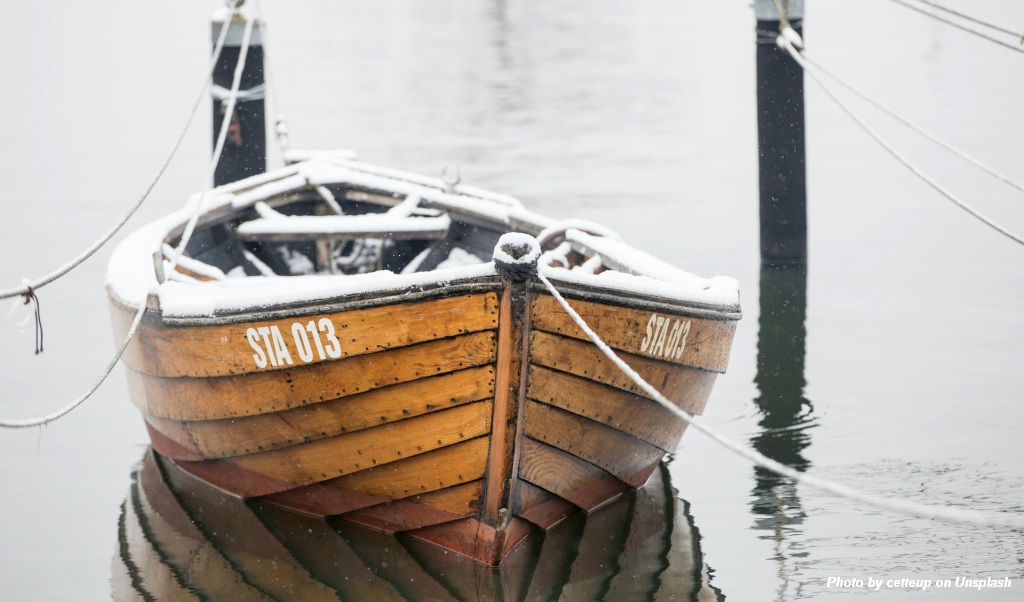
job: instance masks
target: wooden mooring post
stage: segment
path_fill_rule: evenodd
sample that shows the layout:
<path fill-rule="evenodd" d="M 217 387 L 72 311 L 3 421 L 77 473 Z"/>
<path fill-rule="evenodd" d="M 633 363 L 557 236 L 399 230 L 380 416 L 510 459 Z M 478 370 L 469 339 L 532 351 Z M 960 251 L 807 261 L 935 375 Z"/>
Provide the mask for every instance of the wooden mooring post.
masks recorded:
<path fill-rule="evenodd" d="M 802 68 L 776 44 L 775 38 L 785 22 L 802 36 L 803 0 L 755 0 L 755 13 L 757 21 L 757 90 L 760 212 L 760 244 L 762 265 L 778 267 L 807 264 L 806 174 L 804 97 Z"/>
<path fill-rule="evenodd" d="M 214 185 L 218 186 L 245 178 L 266 171 L 266 143 L 264 62 L 260 26 L 258 21 L 253 25 L 234 112 L 228 126 L 227 138 L 214 174 Z M 220 133 L 237 62 L 240 56 L 246 21 L 236 14 L 232 19 L 229 10 L 221 10 L 212 17 L 212 39 L 215 46 L 223 26 L 229 27 L 225 43 L 214 70 L 211 92 L 213 103 L 213 133 L 214 147 Z"/>

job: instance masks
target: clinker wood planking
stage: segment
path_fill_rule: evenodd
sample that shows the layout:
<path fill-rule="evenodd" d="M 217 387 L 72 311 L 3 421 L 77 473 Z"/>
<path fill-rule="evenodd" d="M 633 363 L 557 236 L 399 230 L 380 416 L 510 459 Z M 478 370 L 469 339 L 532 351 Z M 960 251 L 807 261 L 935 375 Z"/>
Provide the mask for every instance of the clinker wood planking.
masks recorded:
<path fill-rule="evenodd" d="M 482 401 L 377 427 L 291 447 L 232 458 L 229 462 L 272 478 L 302 485 L 317 482 L 367 469 L 474 438 L 488 433 L 491 425 L 491 402 Z"/>
<path fill-rule="evenodd" d="M 155 376 L 172 377 L 186 376 L 197 377 L 221 376 L 287 369 L 341 359 L 463 334 L 497 328 L 497 295 L 491 292 L 409 303 L 394 304 L 331 313 L 217 325 L 165 326 L 158 315 L 148 313 L 124 355 L 125 363 L 135 371 Z M 263 368 L 256 364 L 254 345 L 263 348 L 266 344 L 260 335 L 253 344 L 246 336 L 249 329 L 274 328 L 278 329 L 292 363 L 267 361 Z M 340 346 L 339 357 L 321 356 L 307 326 L 312 321 L 321 345 L 326 345 L 326 329 L 318 328 L 322 319 L 330 321 Z M 134 311 L 112 305 L 117 333 L 125 333 L 134 315 Z M 291 328 L 297 324 L 302 328 L 299 334 L 311 345 L 312 361 L 302 362 L 296 344 L 296 335 Z"/>
<path fill-rule="evenodd" d="M 451 407 L 491 398 L 494 386 L 494 370 L 492 366 L 481 366 L 352 395 L 339 399 L 269 414 L 208 421 L 178 421 L 147 416 L 146 421 L 172 440 L 206 458 L 221 458 L 279 448 L 373 427 Z"/>
<path fill-rule="evenodd" d="M 536 331 L 531 334 L 530 363 L 569 373 L 646 397 L 643 391 L 592 343 Z M 692 407 L 699 413 L 705 406 L 717 374 L 712 372 L 620 352 L 619 356 L 643 378 L 666 397 L 677 404 Z"/>
<path fill-rule="evenodd" d="M 383 387 L 493 362 L 496 350 L 495 332 L 485 331 L 337 361 L 272 372 L 198 379 L 152 377 L 128 370 L 131 398 L 143 413 L 163 418 L 183 420 L 207 420 L 264 414 L 335 399 Z"/>
<path fill-rule="evenodd" d="M 674 363 L 723 373 L 728 365 L 729 354 L 736 327 L 736 320 L 718 320 L 688 316 L 683 313 L 673 314 L 611 305 L 598 302 L 568 299 L 569 303 L 599 337 L 613 348 Z M 587 337 L 551 295 L 537 295 L 533 302 L 534 328 L 587 341 Z M 675 339 L 678 358 L 666 348 L 666 342 Z M 672 337 L 677 325 L 687 327 L 679 332 L 679 336 Z"/>

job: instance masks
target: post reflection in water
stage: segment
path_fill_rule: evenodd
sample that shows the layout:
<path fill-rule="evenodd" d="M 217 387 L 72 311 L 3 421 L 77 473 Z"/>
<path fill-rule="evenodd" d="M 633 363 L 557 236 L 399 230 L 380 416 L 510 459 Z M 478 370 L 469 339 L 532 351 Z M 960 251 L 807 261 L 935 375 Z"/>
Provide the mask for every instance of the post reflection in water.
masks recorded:
<path fill-rule="evenodd" d="M 708 584 L 709 570 L 703 563 L 699 536 L 685 501 L 678 499 L 663 463 L 646 486 L 588 514 L 577 513 L 546 532 L 536 533 L 521 544 L 499 568 L 485 567 L 469 559 L 411 539 L 401 539 L 346 522 L 305 516 L 262 503 L 248 503 L 204 484 L 149 450 L 135 473 L 118 522 L 119 545 L 113 561 L 112 587 L 114 600 L 609 600 L 686 600 L 704 602 L 725 599 L 719 591 Z"/>
<path fill-rule="evenodd" d="M 755 380 L 760 394 L 754 401 L 761 415 L 760 430 L 750 441 L 754 449 L 766 456 L 801 471 L 806 470 L 811 463 L 801 454 L 810 443 L 810 429 L 815 426 L 812 403 L 804 395 L 805 333 L 807 270 L 803 265 L 781 268 L 762 267 L 760 281 L 760 304 L 757 372 Z M 787 534 L 805 518 L 795 484 L 761 467 L 755 467 L 755 484 L 751 502 L 756 529 L 771 531 L 770 538 L 775 540 L 777 558 L 784 570 L 786 558 L 797 555 L 783 550 Z M 783 571 L 783 589 L 789 586 Z"/>

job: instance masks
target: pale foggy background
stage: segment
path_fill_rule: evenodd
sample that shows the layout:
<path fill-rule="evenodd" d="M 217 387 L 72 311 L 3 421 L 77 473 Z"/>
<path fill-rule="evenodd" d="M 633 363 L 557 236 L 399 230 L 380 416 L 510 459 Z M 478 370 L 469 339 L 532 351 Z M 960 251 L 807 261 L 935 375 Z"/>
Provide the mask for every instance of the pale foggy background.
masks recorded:
<path fill-rule="evenodd" d="M 759 282 L 753 9 L 745 0 L 548 0 L 389 0 L 385 1 L 265 0 L 267 58 L 276 92 L 268 112 L 285 114 L 295 148 L 354 148 L 368 162 L 437 175 L 445 164 L 460 166 L 463 182 L 517 196 L 531 209 L 557 217 L 584 217 L 614 227 L 627 241 L 698 274 L 738 277 L 745 306 L 728 374 L 720 377 L 705 416 L 730 437 L 746 442 L 760 433 L 756 386 Z M 802 430 L 809 470 L 876 494 L 992 511 L 1022 509 L 1024 413 L 1024 248 L 971 219 L 885 154 L 808 79 L 807 105 L 810 257 L 807 292 L 805 396 L 814 406 Z M 148 184 L 182 125 L 201 83 L 210 48 L 209 17 L 221 2 L 44 1 L 3 4 L 0 34 L 0 289 L 63 265 L 113 224 Z M 689 501 L 713 584 L 732 600 L 800 599 L 854 592 L 824 588 L 827 577 L 1022 577 L 1024 535 L 1007 530 L 975 528 L 888 515 L 807 488 L 778 488 L 787 505 L 771 519 L 751 513 L 754 470 L 745 462 L 692 431 L 671 466 L 679 496 Z M 0 432 L 0 584 L 10 599 L 103 599 L 109 596 L 120 506 L 148 440 L 119 368 L 86 405 L 49 428 Z M 934 22 L 887 0 L 807 0 L 805 31 L 809 55 L 905 115 L 1021 182 L 1024 178 L 1023 56 Z M 72 275 L 40 291 L 46 352 L 33 358 L 31 329 L 19 334 L 0 324 L 0 416 L 14 418 L 49 413 L 91 385 L 114 351 L 103 283 L 107 249 Z M 860 102 L 852 105 L 945 186 L 1015 233 L 1024 233 L 1024 197 L 921 142 Z M 130 228 L 178 207 L 186 195 L 204 186 L 211 143 L 208 102 L 164 180 Z M 1024 28 L 1024 5 L 997 0 L 949 1 L 945 4 L 1011 27 Z M 981 599 L 1015 599 L 1023 584 L 1013 590 L 985 592 Z M 890 589 L 873 598 L 902 600 L 915 594 Z M 954 591 L 928 599 L 963 599 L 970 592 Z"/>

